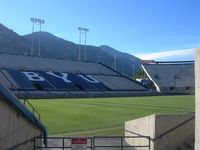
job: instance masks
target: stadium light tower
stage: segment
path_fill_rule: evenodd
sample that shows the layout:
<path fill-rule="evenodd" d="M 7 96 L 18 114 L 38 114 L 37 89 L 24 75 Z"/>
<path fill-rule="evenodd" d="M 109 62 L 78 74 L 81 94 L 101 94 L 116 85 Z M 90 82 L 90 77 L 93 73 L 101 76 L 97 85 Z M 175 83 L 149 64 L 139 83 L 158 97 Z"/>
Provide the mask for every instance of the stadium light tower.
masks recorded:
<path fill-rule="evenodd" d="M 114 51 L 113 50 L 114 54 L 114 58 L 113 62 L 114 60 L 113 64 L 113 68 L 116 72 L 117 66 L 117 54 L 116 53 L 118 52 Z"/>
<path fill-rule="evenodd" d="M 133 69 L 132 75 L 133 73 L 133 80 L 135 77 L 135 65 L 133 60 L 132 71 Z"/>
<path fill-rule="evenodd" d="M 34 29 L 35 19 L 33 18 L 31 18 L 32 26 L 32 37 L 31 50 L 31 55 L 33 55 L 33 37 Z"/>
<path fill-rule="evenodd" d="M 88 60 L 87 59 L 87 55 L 86 46 L 87 36 L 87 32 L 89 32 L 89 29 L 80 27 L 78 27 L 79 33 L 79 62 L 81 59 L 81 34 L 84 33 L 85 35 L 85 42 L 84 55 L 84 61 Z"/>
<path fill-rule="evenodd" d="M 135 61 L 136 61 L 133 57 L 132 66 L 132 75 L 134 79 L 135 77 Z"/>
<path fill-rule="evenodd" d="M 80 62 L 81 58 L 81 29 L 82 28 L 78 27 L 79 33 L 79 48 L 78 59 Z"/>
<path fill-rule="evenodd" d="M 43 23 L 44 25 L 45 21 L 46 20 L 34 18 L 30 17 L 32 18 L 30 19 L 32 23 L 32 40 L 31 51 L 31 55 L 33 55 L 33 37 L 34 29 L 34 25 L 39 25 L 40 27 L 40 32 L 41 34 L 41 27 Z M 39 45 L 38 56 L 40 57 L 41 56 L 40 45 L 40 34 L 39 36 Z"/>

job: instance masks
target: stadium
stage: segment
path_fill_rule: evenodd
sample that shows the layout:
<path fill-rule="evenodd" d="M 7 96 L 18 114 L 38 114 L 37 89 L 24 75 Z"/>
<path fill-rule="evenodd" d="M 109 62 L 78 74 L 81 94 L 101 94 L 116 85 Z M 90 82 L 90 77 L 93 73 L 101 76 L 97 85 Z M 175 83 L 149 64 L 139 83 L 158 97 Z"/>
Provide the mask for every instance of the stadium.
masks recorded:
<path fill-rule="evenodd" d="M 200 150 L 200 47 L 199 38 L 200 32 L 199 28 L 200 0 L 167 0 L 163 1 L 155 0 L 148 1 L 134 0 L 117 1 L 113 0 L 83 0 L 63 0 L 59 1 L 41 0 L 18 1 L 8 0 L 1 1 L 0 10 L 0 150 Z"/>
<path fill-rule="evenodd" d="M 0 122 L 1 130 L 0 149 L 79 149 L 99 149 L 111 149 L 115 150 L 120 149 L 157 150 L 194 149 L 194 102 L 194 94 L 195 90 L 194 75 L 194 61 L 178 62 L 145 62 L 141 65 L 145 73 L 145 80 L 151 81 L 152 86 L 139 82 L 128 77 L 103 64 L 86 61 L 73 61 L 61 59 L 39 57 L 1 53 L 0 56 L 0 89 L 1 95 L 0 108 Z"/>

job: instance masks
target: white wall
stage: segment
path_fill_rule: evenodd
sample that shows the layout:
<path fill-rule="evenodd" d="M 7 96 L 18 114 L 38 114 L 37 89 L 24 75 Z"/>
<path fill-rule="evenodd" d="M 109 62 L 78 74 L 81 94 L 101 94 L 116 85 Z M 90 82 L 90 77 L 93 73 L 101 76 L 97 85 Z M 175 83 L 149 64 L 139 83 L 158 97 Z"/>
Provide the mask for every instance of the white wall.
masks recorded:
<path fill-rule="evenodd" d="M 196 115 L 195 124 L 195 150 L 200 150 L 200 49 L 198 49 L 196 50 L 195 59 L 195 94 L 196 92 L 195 97 L 195 117 Z"/>
<path fill-rule="evenodd" d="M 0 96 L 0 149 L 7 149 L 25 141 L 34 137 L 42 135 L 41 134 L 41 132 L 39 128 L 32 124 L 28 121 L 19 113 L 12 108 L 3 101 L 2 102 L 3 97 Z M 17 149 L 23 150 L 32 149 L 33 144 L 34 143 L 30 142 L 20 147 Z"/>
<path fill-rule="evenodd" d="M 131 133 L 126 130 L 133 132 L 140 134 L 140 135 L 149 136 L 153 139 L 154 139 L 160 135 L 171 129 L 181 123 L 185 121 L 194 116 L 194 113 L 187 113 L 189 114 L 175 115 L 152 115 L 145 117 L 125 122 L 125 136 L 135 136 L 136 134 Z M 194 120 L 190 121 L 182 126 L 173 131 L 159 139 L 151 141 L 151 150 L 175 150 L 178 148 L 182 147 L 186 142 L 190 143 L 194 138 Z M 142 145 L 140 146 L 147 144 L 148 140 L 142 139 L 144 140 L 131 139 L 127 139 L 126 142 L 131 145 Z M 138 150 L 140 150 L 139 147 Z"/>

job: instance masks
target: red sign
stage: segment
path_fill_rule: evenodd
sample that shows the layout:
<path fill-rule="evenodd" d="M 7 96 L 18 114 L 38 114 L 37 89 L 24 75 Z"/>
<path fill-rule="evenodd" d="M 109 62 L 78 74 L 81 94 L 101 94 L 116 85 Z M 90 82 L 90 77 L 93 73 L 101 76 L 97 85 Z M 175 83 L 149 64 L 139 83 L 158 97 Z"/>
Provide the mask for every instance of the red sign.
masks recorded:
<path fill-rule="evenodd" d="M 71 150 L 87 150 L 87 138 L 73 138 L 71 141 Z"/>

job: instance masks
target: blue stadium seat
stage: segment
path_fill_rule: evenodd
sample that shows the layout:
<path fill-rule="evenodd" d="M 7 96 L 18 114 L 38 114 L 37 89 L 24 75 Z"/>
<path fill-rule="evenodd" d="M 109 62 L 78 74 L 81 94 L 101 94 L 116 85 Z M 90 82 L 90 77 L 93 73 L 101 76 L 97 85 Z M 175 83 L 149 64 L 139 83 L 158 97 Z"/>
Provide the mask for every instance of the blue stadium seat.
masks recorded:
<path fill-rule="evenodd" d="M 23 75 L 21 72 L 14 70 L 8 69 L 4 70 L 11 76 L 19 87 L 18 87 L 19 89 L 17 90 L 23 89 L 21 90 L 26 89 L 34 90 L 35 88 L 32 84 L 32 83 L 28 81 L 26 77 L 24 76 Z M 15 88 L 17 88 L 16 86 Z"/>
<path fill-rule="evenodd" d="M 108 88 L 107 88 L 100 82 L 92 77 L 93 76 L 87 75 L 85 75 L 81 74 L 83 75 L 71 76 L 71 80 L 78 85 L 84 90 L 97 90 L 95 91 L 99 90 L 97 91 L 102 90 L 108 90 Z"/>
<path fill-rule="evenodd" d="M 79 90 L 77 86 L 71 81 L 67 79 L 70 76 L 72 76 L 72 74 L 66 73 L 50 72 L 45 72 L 39 71 L 40 74 L 47 80 L 57 88 L 57 89 L 62 90 Z"/>
<path fill-rule="evenodd" d="M 64 90 L 75 91 L 79 90 L 86 91 L 93 91 L 108 90 L 108 88 L 102 83 L 90 75 L 86 75 L 82 74 L 78 75 L 70 73 L 49 72 L 39 71 L 19 71 L 7 69 L 6 71 L 7 71 L 17 84 L 19 89 L 26 90 L 41 90 L 39 91 L 46 90 Z"/>
<path fill-rule="evenodd" d="M 41 90 L 55 90 L 55 86 L 54 88 L 45 78 L 41 76 L 39 72 L 35 71 L 21 71 L 21 74 L 29 80 L 36 89 Z"/>

